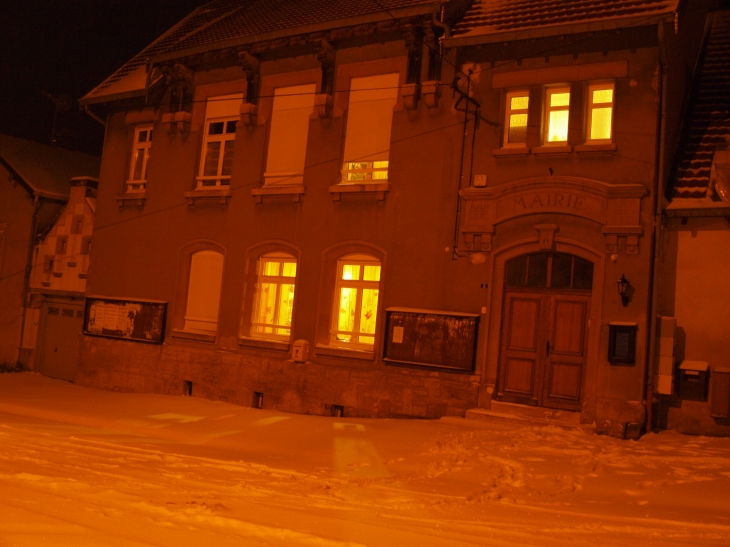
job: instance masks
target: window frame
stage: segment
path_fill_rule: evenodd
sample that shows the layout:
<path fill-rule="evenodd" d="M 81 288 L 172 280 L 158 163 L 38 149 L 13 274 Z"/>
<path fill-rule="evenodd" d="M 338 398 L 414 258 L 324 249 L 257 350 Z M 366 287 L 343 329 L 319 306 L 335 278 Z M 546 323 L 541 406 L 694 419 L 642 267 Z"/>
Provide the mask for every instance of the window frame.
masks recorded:
<path fill-rule="evenodd" d="M 572 100 L 572 89 L 570 84 L 555 85 L 546 86 L 544 94 L 543 141 L 543 146 L 564 146 L 569 144 L 570 138 L 570 111 Z M 551 112 L 566 111 L 568 116 L 566 127 L 566 139 L 558 141 L 550 141 L 549 138 L 551 126 L 550 123 Z M 554 107 L 550 105 L 552 95 L 567 92 L 569 97 L 568 104 Z"/>
<path fill-rule="evenodd" d="M 175 297 L 172 319 L 172 328 L 169 332 L 171 337 L 206 342 L 215 342 L 220 331 L 221 323 L 222 304 L 226 280 L 226 274 L 227 252 L 225 247 L 212 240 L 195 240 L 185 245 L 180 249 Z M 199 251 L 216 251 L 223 256 L 223 263 L 221 279 L 221 294 L 219 299 L 217 325 L 216 331 L 212 333 L 205 333 L 197 331 L 185 330 L 185 316 L 187 312 L 187 306 L 191 269 L 193 255 Z"/>
<path fill-rule="evenodd" d="M 381 306 L 380 298 L 382 275 L 382 264 L 376 257 L 366 254 L 357 253 L 340 256 L 337 260 L 335 286 L 333 297 L 333 306 L 329 341 L 331 346 L 373 351 L 377 340 L 376 336 L 380 322 L 378 317 Z M 342 331 L 338 329 L 341 290 L 345 288 L 356 289 L 356 297 L 354 319 L 352 330 Z M 375 312 L 375 326 L 372 333 L 361 334 L 360 328 L 363 294 L 365 289 L 376 290 L 378 302 Z M 361 268 L 358 280 L 344 280 L 343 270 L 346 265 L 355 265 Z M 363 280 L 365 267 L 378 265 L 379 271 L 377 280 Z M 356 341 L 338 340 L 338 335 L 348 336 L 359 339 Z M 372 337 L 374 343 L 360 342 L 362 337 Z"/>
<path fill-rule="evenodd" d="M 288 342 L 291 340 L 293 325 L 294 307 L 296 300 L 296 290 L 298 275 L 298 257 L 285 252 L 275 251 L 260 254 L 256 262 L 256 279 L 250 322 L 249 337 L 257 339 Z M 281 286 L 285 284 L 290 284 L 294 286 L 294 294 L 292 298 L 289 321 L 288 325 L 274 322 L 270 324 L 257 322 L 256 319 L 259 314 L 263 300 L 262 286 L 264 283 L 275 284 L 276 286 L 274 321 L 279 319 L 280 294 Z M 281 273 L 275 276 L 266 274 L 264 270 L 266 262 L 278 262 L 280 273 L 285 263 L 293 263 L 295 267 L 295 276 L 285 276 Z M 256 328 L 271 328 L 272 332 L 256 332 Z M 280 334 L 273 331 L 283 329 L 289 330 L 289 334 Z"/>
<path fill-rule="evenodd" d="M 503 137 L 502 148 L 527 148 L 527 129 L 529 126 L 529 113 L 530 91 L 528 88 L 509 91 L 505 92 L 505 107 Z M 521 143 L 509 143 L 510 120 L 513 113 L 524 114 L 527 118 L 525 128 L 525 142 Z M 511 107 L 511 100 L 516 97 L 527 97 L 528 103 L 527 108 L 513 110 Z"/>
<path fill-rule="evenodd" d="M 613 131 L 615 116 L 616 89 L 615 82 L 611 81 L 605 81 L 601 82 L 591 82 L 587 83 L 586 120 L 585 144 L 592 145 L 613 144 Z M 593 125 L 593 112 L 595 108 L 606 108 L 606 105 L 610 105 L 611 115 L 611 121 L 609 129 L 610 134 L 607 139 L 592 139 L 591 136 Z M 612 89 L 612 95 L 610 103 L 593 103 L 593 91 Z M 594 104 L 603 106 L 594 107 Z"/>
<path fill-rule="evenodd" d="M 227 142 L 233 142 L 230 161 L 232 165 L 239 117 L 230 116 L 226 117 L 205 118 L 205 123 L 198 175 L 196 181 L 198 190 L 215 189 L 226 188 L 230 187 L 231 174 L 223 175 L 222 173 L 225 162 L 225 150 Z M 215 142 L 220 142 L 219 154 L 217 167 L 215 175 L 205 175 L 208 145 Z M 210 126 L 215 123 L 223 123 L 223 132 L 219 134 L 210 135 Z M 233 132 L 228 132 L 231 123 L 233 123 Z M 214 184 L 205 184 L 211 180 Z"/>
<path fill-rule="evenodd" d="M 147 174 L 154 130 L 154 124 L 141 124 L 134 127 L 134 130 L 129 168 L 128 178 L 126 182 L 126 193 L 144 192 L 146 190 L 147 178 Z M 138 179 L 134 178 L 135 169 L 138 151 L 143 151 L 141 172 L 142 178 Z M 145 142 L 139 142 L 140 133 L 148 132 Z"/>
<path fill-rule="evenodd" d="M 393 116 L 391 111 L 390 124 L 388 131 L 388 150 L 387 159 L 370 159 L 366 156 L 362 158 L 347 158 L 348 138 L 355 140 L 350 134 L 353 121 L 351 117 L 353 92 L 364 91 L 368 88 L 353 90 L 353 81 L 371 79 L 392 76 L 396 76 L 397 82 L 395 89 L 395 97 L 387 99 L 393 101 L 392 108 L 394 112 L 400 100 L 400 91 L 402 75 L 398 69 L 360 76 L 353 75 L 350 79 L 348 89 L 347 120 L 345 124 L 341 164 L 341 177 L 338 184 L 343 185 L 372 184 L 387 184 L 389 180 L 390 157 L 392 138 Z"/>

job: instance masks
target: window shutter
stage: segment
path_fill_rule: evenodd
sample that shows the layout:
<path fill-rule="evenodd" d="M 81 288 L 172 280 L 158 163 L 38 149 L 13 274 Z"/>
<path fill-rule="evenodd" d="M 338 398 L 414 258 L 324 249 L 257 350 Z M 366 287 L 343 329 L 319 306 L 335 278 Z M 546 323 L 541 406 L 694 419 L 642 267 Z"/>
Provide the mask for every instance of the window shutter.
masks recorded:
<path fill-rule="evenodd" d="M 206 105 L 206 120 L 228 117 L 236 117 L 240 115 L 240 108 L 243 98 L 243 93 L 235 94 L 220 96 L 208 97 Z"/>
<path fill-rule="evenodd" d="M 200 251 L 192 255 L 191 262 L 184 330 L 191 330 L 211 332 L 215 332 L 217 327 L 224 259 L 223 255 L 214 251 Z"/>
<path fill-rule="evenodd" d="M 266 184 L 299 185 L 303 183 L 303 175 L 310 117 L 313 111 L 314 104 L 315 84 L 279 88 L 275 90 L 268 148 L 265 178 Z"/>
<path fill-rule="evenodd" d="M 389 160 L 390 143 L 393 109 L 397 101 L 399 81 L 399 73 L 393 73 L 361 78 L 353 78 L 351 81 L 344 158 L 344 162 L 361 161 L 374 161 Z"/>

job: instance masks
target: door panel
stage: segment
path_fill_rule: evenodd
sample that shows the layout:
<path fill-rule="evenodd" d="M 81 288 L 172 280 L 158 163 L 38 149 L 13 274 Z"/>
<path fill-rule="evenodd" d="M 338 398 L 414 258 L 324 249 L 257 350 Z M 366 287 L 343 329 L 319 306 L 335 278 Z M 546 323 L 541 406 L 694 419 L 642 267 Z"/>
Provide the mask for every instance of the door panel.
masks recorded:
<path fill-rule="evenodd" d="M 572 410 L 580 410 L 582 380 L 586 357 L 585 331 L 588 308 L 588 296 L 570 296 L 557 294 L 550 296 L 550 323 L 548 327 L 548 339 L 550 343 L 550 350 L 546 360 L 546 375 L 549 380 L 546 382 L 543 402 L 543 406 Z"/>
<path fill-rule="evenodd" d="M 81 305 L 62 302 L 48 302 L 45 312 L 39 367 L 41 374 L 54 378 L 73 381 L 75 376 L 78 351 L 79 334 L 83 326 L 83 309 Z"/>
<path fill-rule="evenodd" d="M 542 295 L 523 293 L 507 293 L 505 300 L 506 311 L 503 327 L 503 339 L 501 365 L 500 369 L 499 396 L 502 400 L 534 405 L 538 404 L 538 386 L 541 380 L 541 369 L 538 363 L 540 349 L 545 345 L 544 336 L 541 332 L 540 327 L 544 306 Z"/>

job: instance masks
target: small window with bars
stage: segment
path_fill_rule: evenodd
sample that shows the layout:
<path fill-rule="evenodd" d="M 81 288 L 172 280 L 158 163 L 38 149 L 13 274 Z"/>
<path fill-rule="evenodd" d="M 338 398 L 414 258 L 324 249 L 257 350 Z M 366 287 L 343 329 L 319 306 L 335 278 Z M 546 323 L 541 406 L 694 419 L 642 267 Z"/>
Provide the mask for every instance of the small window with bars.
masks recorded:
<path fill-rule="evenodd" d="M 510 287 L 541 288 L 571 290 L 591 290 L 593 278 L 593 263 L 588 260 L 567 253 L 547 252 L 522 255 L 507 261 L 505 271 L 505 286 Z"/>

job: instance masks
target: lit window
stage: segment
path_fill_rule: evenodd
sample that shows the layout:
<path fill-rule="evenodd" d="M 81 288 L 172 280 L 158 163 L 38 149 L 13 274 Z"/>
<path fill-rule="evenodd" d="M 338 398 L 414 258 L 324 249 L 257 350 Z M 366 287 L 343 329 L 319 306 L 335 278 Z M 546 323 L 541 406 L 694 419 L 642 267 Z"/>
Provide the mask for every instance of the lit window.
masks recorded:
<path fill-rule="evenodd" d="M 505 123 L 504 142 L 504 147 L 513 147 L 518 146 L 523 148 L 526 144 L 528 114 L 529 96 L 527 91 L 513 92 L 507 94 Z"/>
<path fill-rule="evenodd" d="M 252 321 L 251 336 L 255 337 L 286 340 L 290 339 L 295 288 L 295 283 L 297 264 L 295 258 L 283 253 L 270 253 L 261 257 L 258 263 L 258 271 L 256 295 Z"/>
<path fill-rule="evenodd" d="M 239 116 L 243 94 L 235 94 L 209 98 L 206 107 L 205 133 L 201 157 L 200 173 L 197 179 L 199 188 L 229 186 L 232 166 L 236 127 Z"/>
<path fill-rule="evenodd" d="M 378 311 L 378 301 L 381 269 L 380 262 L 375 258 L 365 255 L 350 255 L 339 260 L 337 268 L 337 280 L 335 294 L 335 306 L 331 339 L 333 343 L 339 345 L 372 347 L 374 343 Z"/>
<path fill-rule="evenodd" d="M 266 171 L 264 177 L 266 185 L 302 185 L 310 118 L 313 111 L 316 88 L 315 84 L 302 85 L 275 89 L 267 155 Z"/>
<path fill-rule="evenodd" d="M 137 192 L 146 190 L 147 169 L 150 153 L 153 130 L 151 125 L 139 126 L 135 128 L 134 139 L 129 176 L 127 183 L 127 192 Z"/>
<path fill-rule="evenodd" d="M 399 73 L 393 73 L 361 78 L 352 78 L 349 99 L 342 179 L 342 184 L 376 181 L 387 181 L 388 175 L 389 155 L 393 109 L 397 102 L 399 81 Z"/>
<path fill-rule="evenodd" d="M 186 330 L 207 333 L 215 333 L 217 329 L 224 259 L 222 254 L 214 251 L 204 250 L 193 254 L 191 258 L 184 328 Z"/>
<path fill-rule="evenodd" d="M 558 143 L 565 144 L 568 140 L 569 113 L 570 101 L 570 89 L 566 87 L 564 88 L 548 88 L 546 91 L 546 106 L 545 111 L 546 115 L 545 126 L 545 143 L 550 144 Z"/>
<path fill-rule="evenodd" d="M 614 101 L 614 84 L 602 84 L 600 85 L 590 85 L 588 89 L 589 93 L 588 116 L 588 135 L 587 142 L 610 142 L 612 138 L 612 124 Z"/>

